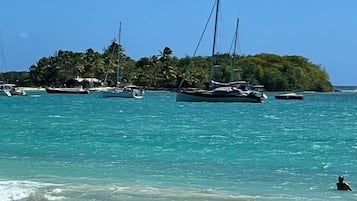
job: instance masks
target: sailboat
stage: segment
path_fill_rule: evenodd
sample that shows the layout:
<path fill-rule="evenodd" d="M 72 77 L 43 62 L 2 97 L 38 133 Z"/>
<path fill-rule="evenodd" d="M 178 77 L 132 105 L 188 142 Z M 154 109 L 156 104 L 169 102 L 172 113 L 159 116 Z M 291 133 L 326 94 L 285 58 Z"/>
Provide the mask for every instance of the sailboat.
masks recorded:
<path fill-rule="evenodd" d="M 18 87 L 14 84 L 10 84 L 4 81 L 4 76 L 2 72 L 0 71 L 1 75 L 0 86 L 0 96 L 26 96 L 26 93 L 23 87 Z M 0 45 L 1 43 L 0 50 L 0 70 L 3 70 L 3 69 L 1 68 L 6 67 L 4 56 L 3 48 L 2 43 L 2 38 L 0 35 Z"/>
<path fill-rule="evenodd" d="M 106 91 L 102 91 L 102 97 L 105 98 L 143 98 L 144 94 L 144 92 L 143 88 L 135 85 L 120 84 L 120 49 L 121 27 L 121 22 L 120 24 L 118 42 L 119 43 L 115 46 L 118 48 L 117 51 L 117 58 L 118 62 L 117 63 L 116 82 L 116 86 L 112 89 Z"/>
<path fill-rule="evenodd" d="M 179 102 L 244 102 L 259 103 L 263 102 L 266 98 L 266 96 L 261 90 L 257 90 L 246 81 L 235 81 L 227 83 L 223 82 L 218 82 L 214 80 L 214 76 L 215 58 L 216 54 L 215 50 L 216 44 L 217 32 L 218 16 L 220 1 L 216 0 L 215 5 L 216 6 L 215 13 L 214 34 L 213 41 L 213 45 L 211 58 L 210 75 L 210 83 L 208 89 L 187 89 L 181 88 L 184 79 L 182 80 L 176 93 L 176 101 Z"/>

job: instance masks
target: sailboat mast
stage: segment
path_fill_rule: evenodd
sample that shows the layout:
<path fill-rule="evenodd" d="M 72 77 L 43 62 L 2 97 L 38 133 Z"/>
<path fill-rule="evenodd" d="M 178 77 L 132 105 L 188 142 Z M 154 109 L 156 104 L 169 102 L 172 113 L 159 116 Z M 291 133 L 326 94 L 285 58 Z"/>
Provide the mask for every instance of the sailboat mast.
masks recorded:
<path fill-rule="evenodd" d="M 236 50 L 238 38 L 238 32 L 239 18 L 237 18 L 236 27 L 234 38 L 234 46 L 232 58 L 232 68 L 231 81 L 233 81 L 233 73 L 234 71 L 238 71 L 238 68 L 237 70 L 235 62 L 236 56 Z M 238 81 L 240 78 L 239 73 L 237 73 L 238 75 Z"/>
<path fill-rule="evenodd" d="M 215 52 L 216 44 L 217 32 L 218 20 L 219 8 L 219 4 L 220 0 L 216 0 L 216 10 L 215 19 L 214 30 L 213 41 L 213 45 L 211 57 L 212 57 L 211 60 L 210 77 L 210 82 L 214 77 L 214 73 L 215 57 Z"/>
<path fill-rule="evenodd" d="M 236 54 L 236 50 L 238 37 L 238 32 L 239 18 L 237 18 L 236 27 L 234 41 L 234 45 L 233 56 L 237 55 Z"/>
<path fill-rule="evenodd" d="M 119 85 L 120 83 L 120 74 L 119 76 L 120 70 L 120 50 L 121 40 L 120 42 L 121 38 L 121 21 L 119 27 L 118 42 L 118 46 L 117 55 L 118 59 L 116 79 L 116 84 Z"/>

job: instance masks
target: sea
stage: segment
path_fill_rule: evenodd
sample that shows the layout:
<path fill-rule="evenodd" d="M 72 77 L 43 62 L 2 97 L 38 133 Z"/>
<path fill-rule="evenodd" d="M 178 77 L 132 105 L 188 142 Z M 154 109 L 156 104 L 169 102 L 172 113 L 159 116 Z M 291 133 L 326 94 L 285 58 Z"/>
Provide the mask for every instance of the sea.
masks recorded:
<path fill-rule="evenodd" d="M 28 96 L 8 97 L 0 97 L 1 110 L 0 119 L 0 201 L 47 201 L 51 200 L 68 201 L 216 201 L 274 201 L 291 200 L 296 201 L 357 200 L 357 191 L 336 191 L 336 183 L 339 175 L 343 175 L 353 190 L 357 189 L 357 93 L 351 92 L 316 93 L 312 92 L 304 93 L 304 100 L 279 100 L 274 98 L 275 93 L 267 92 L 268 98 L 264 103 L 195 103 L 175 102 L 175 92 L 147 91 L 143 99 L 102 98 L 99 92 L 88 95 L 72 95 L 48 94 L 43 91 L 28 91 Z"/>

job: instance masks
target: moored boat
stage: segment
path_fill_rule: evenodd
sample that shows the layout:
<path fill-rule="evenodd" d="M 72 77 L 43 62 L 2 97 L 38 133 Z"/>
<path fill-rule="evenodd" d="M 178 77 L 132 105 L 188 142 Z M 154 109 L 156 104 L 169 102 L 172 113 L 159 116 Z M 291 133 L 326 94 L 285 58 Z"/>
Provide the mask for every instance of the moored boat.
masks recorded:
<path fill-rule="evenodd" d="M 1 83 L 0 86 L 0 96 L 25 96 L 27 95 L 25 89 L 21 87 L 16 87 L 16 85 L 14 84 L 7 84 Z"/>
<path fill-rule="evenodd" d="M 116 78 L 116 85 L 114 88 L 107 90 L 101 92 L 103 98 L 143 98 L 144 94 L 144 88 L 142 87 L 130 84 L 121 84 L 120 79 L 120 75 L 121 55 L 121 51 L 123 51 L 121 47 L 120 41 L 121 37 L 121 23 L 120 23 L 118 39 L 118 43 L 114 40 L 111 45 L 113 48 L 113 54 L 116 55 L 117 60 L 117 64 L 116 69 L 117 67 Z M 108 72 L 107 70 L 105 78 L 106 76 L 107 78 Z M 107 83 L 106 78 L 103 83 Z"/>
<path fill-rule="evenodd" d="M 16 86 L 15 84 L 11 84 L 13 85 L 11 88 L 10 92 L 12 96 L 26 96 L 27 94 L 23 87 L 16 87 Z"/>
<path fill-rule="evenodd" d="M 81 88 L 56 88 L 48 87 L 47 89 L 46 87 L 46 92 L 50 94 L 88 94 L 90 93 L 89 90 L 88 90 Z"/>
<path fill-rule="evenodd" d="M 102 91 L 102 97 L 105 98 L 143 98 L 144 94 L 144 91 L 142 87 L 140 87 L 133 85 L 127 85 L 123 87 L 117 87 L 113 89 L 106 91 Z"/>
<path fill-rule="evenodd" d="M 242 102 L 259 103 L 263 102 L 264 98 L 261 94 L 255 94 L 255 92 L 249 91 L 243 91 L 239 89 L 235 88 L 220 87 L 212 90 L 205 90 L 195 89 L 191 90 L 187 89 L 180 91 L 178 91 L 176 97 L 176 101 L 181 102 Z"/>
<path fill-rule="evenodd" d="M 11 89 L 7 88 L 5 84 L 0 84 L 0 96 L 11 96 L 11 91 L 10 93 Z"/>
<path fill-rule="evenodd" d="M 0 96 L 11 96 L 11 93 L 7 91 L 3 90 L 0 90 Z"/>
<path fill-rule="evenodd" d="M 219 66 L 216 60 L 217 54 L 215 50 L 216 46 L 217 33 L 217 29 L 219 5 L 220 0 L 216 0 L 215 4 L 216 8 L 216 13 L 214 26 L 213 49 L 212 47 L 211 63 L 209 75 L 209 89 L 192 89 L 182 88 L 182 84 L 186 80 L 183 78 L 180 84 L 176 93 L 176 101 L 179 102 L 241 102 L 260 103 L 264 101 L 267 97 L 262 90 L 258 90 L 245 81 L 223 82 L 219 82 L 215 81 L 214 72 L 214 68 Z M 235 40 L 235 44 L 236 44 L 238 29 L 238 24 L 239 20 L 237 18 L 237 24 Z M 232 57 L 235 58 L 235 52 Z M 233 64 L 234 67 L 234 61 Z"/>
<path fill-rule="evenodd" d="M 302 94 L 290 93 L 284 93 L 286 94 L 281 94 L 275 95 L 275 98 L 278 99 L 292 100 L 296 99 L 294 100 L 303 100 L 304 96 Z"/>

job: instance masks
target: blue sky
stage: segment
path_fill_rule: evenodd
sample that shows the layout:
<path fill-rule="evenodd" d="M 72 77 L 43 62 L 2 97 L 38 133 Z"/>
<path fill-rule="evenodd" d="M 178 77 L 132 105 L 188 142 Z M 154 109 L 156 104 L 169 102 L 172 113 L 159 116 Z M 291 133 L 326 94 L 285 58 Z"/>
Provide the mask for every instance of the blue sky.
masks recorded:
<path fill-rule="evenodd" d="M 5 61 L 6 71 L 28 70 L 31 65 L 36 63 L 40 58 L 52 55 L 59 50 L 68 50 L 82 52 L 89 48 L 101 52 L 118 33 L 119 23 L 122 22 L 122 36 L 121 41 L 127 55 L 135 59 L 158 54 L 166 45 L 172 49 L 175 56 L 180 57 L 187 55 L 192 55 L 215 0 L 46 0 L 1 0 L 0 5 L 0 49 Z M 351 0 L 221 0 L 221 17 L 220 40 L 222 44 L 222 52 L 229 49 L 235 28 L 236 18 L 240 17 L 239 30 L 239 39 L 238 54 L 251 55 L 262 53 L 271 53 L 281 55 L 299 55 L 308 58 L 311 62 L 321 65 L 328 73 L 333 85 L 357 85 L 357 16 L 357 1 Z M 198 55 L 209 55 L 211 51 L 211 36 L 209 32 L 198 51 Z M 210 25 L 209 31 L 213 30 Z"/>

